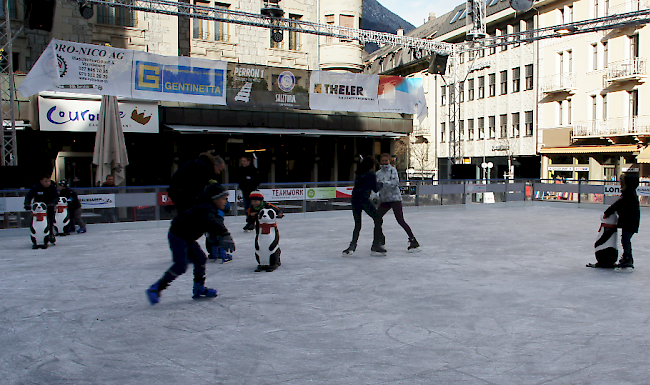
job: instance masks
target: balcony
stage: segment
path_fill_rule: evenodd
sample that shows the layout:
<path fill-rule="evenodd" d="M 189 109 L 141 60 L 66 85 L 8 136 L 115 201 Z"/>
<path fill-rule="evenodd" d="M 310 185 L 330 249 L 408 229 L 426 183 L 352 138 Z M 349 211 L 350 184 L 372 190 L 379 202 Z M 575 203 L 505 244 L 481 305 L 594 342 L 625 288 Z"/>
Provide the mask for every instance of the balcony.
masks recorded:
<path fill-rule="evenodd" d="M 621 61 L 613 62 L 608 64 L 608 68 L 605 77 L 605 81 L 609 83 L 609 84 L 614 83 L 626 82 L 631 81 L 644 82 L 647 77 L 646 64 L 646 58 L 634 58 Z"/>
<path fill-rule="evenodd" d="M 573 138 L 588 137 L 606 137 L 632 135 L 650 135 L 650 115 L 639 115 L 641 116 L 615 118 L 604 120 L 593 120 L 589 121 L 575 122 L 572 135 Z"/>
<path fill-rule="evenodd" d="M 565 74 L 557 74 L 545 77 L 541 79 L 541 83 L 540 87 L 542 92 L 546 94 L 550 94 L 565 93 L 571 94 L 575 93 L 576 88 L 575 85 L 575 74 L 563 73 Z"/>

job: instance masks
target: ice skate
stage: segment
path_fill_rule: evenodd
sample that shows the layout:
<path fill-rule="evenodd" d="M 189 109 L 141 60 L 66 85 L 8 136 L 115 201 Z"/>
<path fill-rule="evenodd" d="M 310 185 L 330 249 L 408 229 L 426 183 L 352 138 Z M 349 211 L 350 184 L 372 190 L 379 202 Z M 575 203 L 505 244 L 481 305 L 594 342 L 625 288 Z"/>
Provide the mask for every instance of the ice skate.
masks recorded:
<path fill-rule="evenodd" d="M 151 305 L 155 305 L 159 302 L 160 292 L 159 286 L 158 282 L 156 282 L 147 289 L 146 292 L 147 297 Z"/>
<path fill-rule="evenodd" d="M 232 255 L 228 254 L 226 254 L 222 256 L 221 260 L 221 264 L 225 264 L 231 262 L 233 258 Z"/>
<path fill-rule="evenodd" d="M 385 256 L 387 252 L 387 251 L 383 246 L 379 244 L 376 244 L 371 247 L 371 255 L 376 256 Z"/>
<path fill-rule="evenodd" d="M 618 264 L 615 265 L 615 267 L 620 268 L 634 268 L 633 261 L 633 259 L 631 258 L 621 258 L 621 259 Z"/>
<path fill-rule="evenodd" d="M 193 292 L 193 299 L 199 299 L 203 297 L 210 298 L 218 297 L 217 296 L 217 290 L 215 289 L 210 288 L 206 288 L 203 283 L 196 282 L 194 283 Z"/>
<path fill-rule="evenodd" d="M 356 249 L 356 245 L 351 243 L 349 247 L 347 249 L 342 252 L 342 256 L 351 256 L 355 253 Z"/>
<path fill-rule="evenodd" d="M 83 228 L 79 228 L 77 231 L 78 234 L 82 234 L 87 232 L 86 227 L 81 227 Z"/>
<path fill-rule="evenodd" d="M 407 247 L 408 252 L 417 252 L 421 250 L 420 247 L 420 245 L 415 238 L 416 237 L 413 237 L 408 240 L 409 244 L 408 249 Z"/>

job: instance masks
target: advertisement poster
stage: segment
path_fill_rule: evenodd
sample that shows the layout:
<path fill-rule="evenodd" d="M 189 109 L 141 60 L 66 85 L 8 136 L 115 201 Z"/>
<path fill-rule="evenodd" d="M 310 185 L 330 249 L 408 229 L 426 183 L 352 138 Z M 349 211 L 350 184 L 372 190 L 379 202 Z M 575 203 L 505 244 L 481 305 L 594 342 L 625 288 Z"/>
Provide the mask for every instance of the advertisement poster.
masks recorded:
<path fill-rule="evenodd" d="M 339 111 L 362 112 L 376 112 L 379 110 L 378 101 L 378 94 L 379 76 L 375 75 L 366 75 L 347 73 L 337 73 L 325 71 L 312 71 L 310 82 L 310 96 L 309 102 L 311 110 Z"/>
<path fill-rule="evenodd" d="M 315 188 L 307 188 L 306 192 L 307 200 L 311 200 L 332 199 L 337 197 L 336 187 L 319 187 Z"/>
<path fill-rule="evenodd" d="M 101 100 L 76 100 L 39 97 L 39 123 L 41 131 L 91 132 L 96 132 L 98 123 L 101 104 Z M 159 133 L 159 125 L 158 104 L 149 102 L 118 102 L 123 132 Z"/>
<path fill-rule="evenodd" d="M 115 194 L 92 194 L 90 195 L 79 195 L 79 200 L 81 204 L 81 209 L 106 208 L 115 208 Z"/>
<path fill-rule="evenodd" d="M 378 98 L 379 112 L 389 112 L 413 114 L 419 115 L 426 106 L 426 101 L 423 88 L 422 79 L 418 78 L 407 78 L 399 76 L 379 76 Z"/>
<path fill-rule="evenodd" d="M 133 59 L 134 77 L 132 97 L 140 99 L 148 99 L 166 101 L 178 101 L 219 105 L 226 105 L 226 90 L 224 89 L 227 63 L 223 61 L 219 61 L 186 57 L 174 57 L 150 54 L 143 52 L 135 52 Z"/>
<path fill-rule="evenodd" d="M 309 109 L 309 71 L 293 69 L 231 63 L 228 65 L 227 82 L 227 105 L 233 107 L 248 107 L 263 108 L 267 107 L 285 109 Z"/>

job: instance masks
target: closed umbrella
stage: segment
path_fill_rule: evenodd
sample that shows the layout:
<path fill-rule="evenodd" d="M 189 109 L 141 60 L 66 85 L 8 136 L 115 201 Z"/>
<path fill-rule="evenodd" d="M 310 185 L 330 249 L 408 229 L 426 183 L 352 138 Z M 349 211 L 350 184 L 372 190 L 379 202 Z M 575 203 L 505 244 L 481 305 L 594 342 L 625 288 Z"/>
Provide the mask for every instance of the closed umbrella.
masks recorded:
<path fill-rule="evenodd" d="M 99 183 L 103 182 L 108 174 L 113 174 L 115 181 L 115 185 L 121 185 L 125 180 L 125 172 L 124 168 L 129 164 L 126 149 L 117 97 L 113 96 L 102 96 L 101 108 L 100 109 L 96 139 L 93 157 L 93 164 L 97 164 L 96 179 Z"/>

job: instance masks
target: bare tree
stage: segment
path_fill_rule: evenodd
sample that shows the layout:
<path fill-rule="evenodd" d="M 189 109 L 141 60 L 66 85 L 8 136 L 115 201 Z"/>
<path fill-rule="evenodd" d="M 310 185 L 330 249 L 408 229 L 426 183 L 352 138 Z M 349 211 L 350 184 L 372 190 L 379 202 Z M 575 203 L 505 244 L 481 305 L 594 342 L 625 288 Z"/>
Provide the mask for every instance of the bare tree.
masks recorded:
<path fill-rule="evenodd" d="M 430 177 L 435 165 L 430 155 L 431 145 L 427 139 L 421 136 L 419 136 L 410 141 L 410 158 L 412 167 L 415 172 L 414 174 L 424 178 Z"/>

